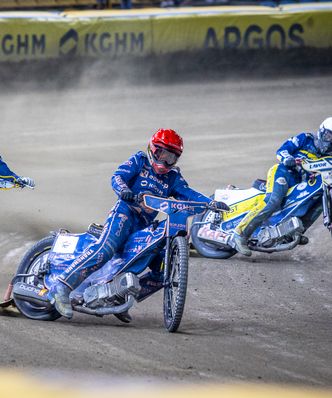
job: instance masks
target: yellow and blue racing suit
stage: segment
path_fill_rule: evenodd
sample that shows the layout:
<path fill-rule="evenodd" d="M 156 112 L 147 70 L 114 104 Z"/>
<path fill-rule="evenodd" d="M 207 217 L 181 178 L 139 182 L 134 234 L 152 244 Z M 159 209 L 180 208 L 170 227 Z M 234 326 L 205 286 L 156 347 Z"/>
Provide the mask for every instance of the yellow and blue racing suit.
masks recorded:
<path fill-rule="evenodd" d="M 269 170 L 267 176 L 267 180 L 266 193 L 262 200 L 258 201 L 254 207 L 241 221 L 236 228 L 235 232 L 248 239 L 258 226 L 259 226 L 275 212 L 280 209 L 283 200 L 286 195 L 288 190 L 308 177 L 301 168 L 296 167 L 292 168 L 287 167 L 282 163 L 287 157 L 292 156 L 295 158 L 316 158 L 321 155 L 315 146 L 314 141 L 314 136 L 309 133 L 300 133 L 299 135 L 292 137 L 285 142 L 276 152 L 279 163 L 272 166 Z M 320 203 L 310 214 L 302 219 L 305 229 L 307 229 L 318 217 L 322 210 Z"/>
<path fill-rule="evenodd" d="M 122 191 L 129 188 L 135 196 L 141 193 L 149 193 L 161 197 L 174 197 L 175 199 L 195 201 L 209 203 L 212 199 L 190 188 L 182 176 L 179 169 L 175 167 L 170 170 L 167 174 L 156 174 L 151 166 L 145 153 L 141 151 L 131 157 L 119 167 L 112 177 L 111 182 L 112 188 L 120 198 L 112 209 L 106 221 L 101 235 L 97 242 L 89 246 L 61 275 L 59 279 L 73 290 L 86 278 L 94 272 L 99 269 L 118 251 L 123 247 L 130 234 L 149 225 L 158 213 L 123 200 L 120 197 Z"/>

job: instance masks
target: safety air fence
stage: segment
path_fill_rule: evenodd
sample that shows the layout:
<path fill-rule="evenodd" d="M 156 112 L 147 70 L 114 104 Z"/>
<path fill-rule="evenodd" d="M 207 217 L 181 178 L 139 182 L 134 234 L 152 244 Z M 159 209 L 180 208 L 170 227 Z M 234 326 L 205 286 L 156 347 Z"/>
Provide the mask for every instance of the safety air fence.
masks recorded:
<path fill-rule="evenodd" d="M 0 12 L 0 61 L 15 61 L 44 59 L 71 56 L 100 57 L 117 57 L 123 55 L 138 55 L 165 54 L 180 51 L 195 51 L 208 48 L 225 49 L 268 49 L 272 48 L 285 49 L 308 47 L 322 49 L 332 48 L 332 2 L 287 5 L 278 7 L 250 6 L 227 6 L 163 9 L 115 10 L 102 10 L 54 12 Z"/>

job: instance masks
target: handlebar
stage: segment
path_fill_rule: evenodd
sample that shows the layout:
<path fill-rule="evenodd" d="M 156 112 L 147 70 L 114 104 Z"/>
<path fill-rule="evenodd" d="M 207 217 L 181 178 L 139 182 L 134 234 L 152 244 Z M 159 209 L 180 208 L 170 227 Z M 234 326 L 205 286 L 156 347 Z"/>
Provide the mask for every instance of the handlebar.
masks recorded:
<path fill-rule="evenodd" d="M 145 195 L 141 193 L 137 195 L 134 195 L 132 200 L 127 200 L 121 199 L 128 203 L 133 204 L 137 204 L 137 205 L 141 204 L 142 201 L 143 203 L 143 195 Z"/>
<path fill-rule="evenodd" d="M 216 213 L 220 213 L 230 211 L 230 207 L 225 203 L 221 201 L 216 201 L 212 200 L 210 203 L 206 203 L 206 207 L 207 209 Z M 144 195 L 150 195 L 155 196 L 157 195 L 153 195 L 149 192 L 150 193 L 141 193 L 137 195 L 134 195 L 132 200 L 128 201 L 127 199 L 126 201 L 127 203 L 139 205 L 143 202 L 144 198 Z"/>
<path fill-rule="evenodd" d="M 220 201 L 212 201 L 206 205 L 207 209 L 216 213 L 219 213 L 226 212 L 230 211 L 230 207 L 224 202 Z M 221 208 L 218 208 L 219 203 L 221 206 Z"/>
<path fill-rule="evenodd" d="M 16 180 L 15 185 L 15 187 L 23 189 L 24 188 L 28 188 L 32 190 L 35 188 L 31 186 L 27 184 L 26 184 L 21 181 Z"/>

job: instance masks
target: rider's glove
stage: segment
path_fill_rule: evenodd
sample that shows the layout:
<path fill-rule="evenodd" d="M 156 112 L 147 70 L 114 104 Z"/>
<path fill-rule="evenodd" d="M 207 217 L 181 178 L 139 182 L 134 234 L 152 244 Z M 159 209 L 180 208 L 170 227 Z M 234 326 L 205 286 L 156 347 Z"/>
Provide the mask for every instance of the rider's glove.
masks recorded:
<path fill-rule="evenodd" d="M 120 193 L 120 198 L 123 200 L 130 202 L 132 202 L 134 198 L 134 193 L 128 188 L 124 188 Z"/>
<path fill-rule="evenodd" d="M 293 156 L 289 156 L 287 157 L 283 160 L 283 164 L 287 167 L 290 168 L 294 168 L 296 165 L 296 161 L 294 157 Z"/>
<path fill-rule="evenodd" d="M 230 208 L 226 203 L 219 201 L 212 200 L 209 204 L 209 208 L 212 210 L 221 211 L 229 211 L 230 209 Z"/>
<path fill-rule="evenodd" d="M 35 186 L 35 183 L 33 179 L 28 177 L 21 177 L 18 179 L 18 183 L 23 186 L 22 187 L 26 186 L 32 188 L 36 187 Z"/>

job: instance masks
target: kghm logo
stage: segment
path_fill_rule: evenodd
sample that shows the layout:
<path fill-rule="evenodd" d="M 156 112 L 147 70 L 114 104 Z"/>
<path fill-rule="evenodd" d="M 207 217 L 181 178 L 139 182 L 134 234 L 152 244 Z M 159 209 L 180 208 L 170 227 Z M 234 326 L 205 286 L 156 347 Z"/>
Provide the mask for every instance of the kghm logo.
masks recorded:
<path fill-rule="evenodd" d="M 168 202 L 164 201 L 166 202 L 162 202 L 159 207 L 160 211 L 165 212 L 167 209 L 168 211 L 169 206 Z"/>
<path fill-rule="evenodd" d="M 0 35 L 0 54 L 2 55 L 9 56 L 14 55 L 31 56 L 31 57 L 45 54 L 46 48 L 46 34 L 18 34 L 6 34 Z"/>
<path fill-rule="evenodd" d="M 59 55 L 63 55 L 70 56 L 75 55 L 77 54 L 78 46 L 78 42 L 79 38 L 78 33 L 74 29 L 70 29 L 66 34 L 61 37 L 59 44 Z"/>

